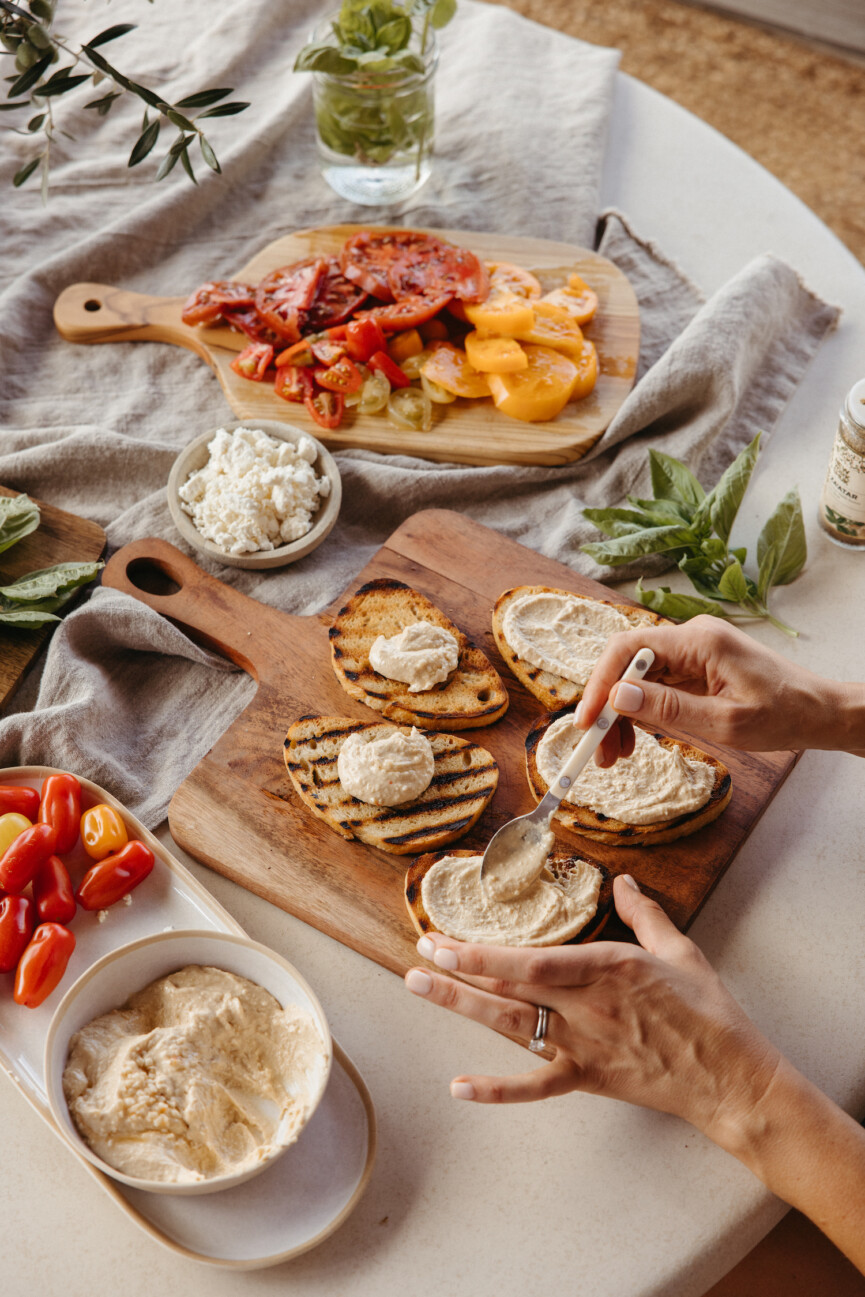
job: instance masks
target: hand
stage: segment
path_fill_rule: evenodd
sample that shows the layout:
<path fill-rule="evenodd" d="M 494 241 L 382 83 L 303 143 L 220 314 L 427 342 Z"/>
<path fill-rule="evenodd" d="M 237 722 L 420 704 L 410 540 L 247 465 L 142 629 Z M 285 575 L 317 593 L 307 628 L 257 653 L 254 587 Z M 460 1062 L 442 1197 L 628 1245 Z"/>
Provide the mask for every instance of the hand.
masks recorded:
<path fill-rule="evenodd" d="M 631 716 L 648 726 L 680 732 L 731 747 L 748 750 L 801 750 L 809 747 L 859 751 L 865 748 L 865 686 L 828 681 L 794 664 L 719 618 L 702 615 L 682 625 L 636 629 L 612 636 L 591 675 L 578 710 L 578 724 L 587 729 L 608 699 L 623 717 L 605 738 L 595 760 L 604 767 L 633 752 L 634 738 Z M 652 648 L 656 661 L 642 685 L 616 683 L 638 648 Z"/>

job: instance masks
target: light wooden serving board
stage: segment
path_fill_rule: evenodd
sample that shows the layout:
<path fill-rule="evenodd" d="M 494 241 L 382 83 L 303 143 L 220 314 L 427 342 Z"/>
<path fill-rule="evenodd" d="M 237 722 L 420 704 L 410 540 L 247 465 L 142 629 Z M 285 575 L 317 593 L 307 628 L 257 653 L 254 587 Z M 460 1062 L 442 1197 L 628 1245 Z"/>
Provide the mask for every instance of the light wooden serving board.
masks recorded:
<path fill-rule="evenodd" d="M 283 741 L 288 725 L 304 714 L 317 713 L 371 720 L 380 717 L 344 693 L 331 669 L 327 629 L 346 594 L 316 617 L 290 616 L 260 603 L 213 579 L 166 541 L 144 539 L 118 550 L 105 569 L 102 582 L 141 599 L 203 643 L 235 661 L 258 681 L 256 697 L 183 783 L 171 802 L 168 821 L 176 841 L 195 858 L 399 974 L 417 960 L 414 934 L 403 901 L 403 878 L 410 856 L 395 856 L 340 837 L 307 811 L 293 789 L 283 762 Z M 473 831 L 458 844 L 481 848 L 503 822 L 534 807 L 524 771 L 524 736 L 543 708 L 503 667 L 490 630 L 490 613 L 496 597 L 512 585 L 545 584 L 622 603 L 624 597 L 455 513 L 431 509 L 404 522 L 352 583 L 351 591 L 374 577 L 397 578 L 425 593 L 486 652 L 502 674 L 511 695 L 510 709 L 498 724 L 462 733 L 492 751 L 500 767 L 499 790 Z M 732 772 L 734 797 L 718 821 L 682 841 L 651 848 L 609 847 L 557 830 L 587 858 L 603 861 L 613 873 L 631 872 L 685 930 L 795 763 L 796 753 L 738 754 L 703 742 L 698 745 L 721 758 Z"/>
<path fill-rule="evenodd" d="M 35 499 L 41 510 L 40 527 L 0 554 L 0 585 L 8 584 L 27 573 L 65 562 L 86 562 L 98 560 L 103 554 L 106 543 L 105 533 L 97 524 Z M 0 625 L 0 707 L 11 696 L 54 625 L 53 623 L 38 630 L 20 630 Z M 15 496 L 20 492 L 0 486 L 0 496 Z"/>
<path fill-rule="evenodd" d="M 514 262 L 537 275 L 545 292 L 565 284 L 569 273 L 579 273 L 599 295 L 598 315 L 584 330 L 598 350 L 600 370 L 595 390 L 581 401 L 570 403 L 555 420 L 530 425 L 498 413 L 491 400 L 471 401 L 459 399 L 450 405 L 434 407 L 434 425 L 428 433 L 394 429 L 385 416 L 347 412 L 342 425 L 331 432 L 317 427 L 303 406 L 277 398 L 269 382 L 256 383 L 238 376 L 229 365 L 249 339 L 226 326 L 208 327 L 183 325 L 181 307 L 197 284 L 177 285 L 185 291 L 178 297 L 156 297 L 95 283 L 72 284 L 58 297 L 54 310 L 55 326 L 65 339 L 77 343 L 147 340 L 172 343 L 197 352 L 215 371 L 232 410 L 239 419 L 276 419 L 307 427 L 330 448 L 361 447 L 383 453 L 410 454 L 433 460 L 474 464 L 561 464 L 581 458 L 601 436 L 634 384 L 639 350 L 639 314 L 635 294 L 628 280 L 612 262 L 589 250 L 565 243 L 487 233 L 432 230 L 444 238 L 467 247 L 483 259 Z M 371 226 L 341 225 L 300 231 L 272 242 L 230 277 L 253 285 L 275 268 L 312 255 L 337 253 L 351 233 Z M 214 266 L 211 278 L 228 278 L 226 267 Z"/>

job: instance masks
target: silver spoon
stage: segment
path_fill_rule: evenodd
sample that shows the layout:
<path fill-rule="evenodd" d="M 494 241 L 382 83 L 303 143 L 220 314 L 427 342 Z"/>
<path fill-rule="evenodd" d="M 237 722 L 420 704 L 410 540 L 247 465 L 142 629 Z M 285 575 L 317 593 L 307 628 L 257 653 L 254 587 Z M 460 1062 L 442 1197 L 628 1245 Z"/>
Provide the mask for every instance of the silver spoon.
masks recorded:
<path fill-rule="evenodd" d="M 606 733 L 619 716 L 609 701 L 578 743 L 552 785 L 538 804 L 529 814 L 511 820 L 496 832 L 485 849 L 480 875 L 490 894 L 495 900 L 508 900 L 520 895 L 540 874 L 554 840 L 550 827 L 551 818 L 574 781 L 591 759 Z M 621 677 L 621 682 L 635 682 L 643 679 L 654 661 L 654 653 L 646 648 L 641 648 Z"/>

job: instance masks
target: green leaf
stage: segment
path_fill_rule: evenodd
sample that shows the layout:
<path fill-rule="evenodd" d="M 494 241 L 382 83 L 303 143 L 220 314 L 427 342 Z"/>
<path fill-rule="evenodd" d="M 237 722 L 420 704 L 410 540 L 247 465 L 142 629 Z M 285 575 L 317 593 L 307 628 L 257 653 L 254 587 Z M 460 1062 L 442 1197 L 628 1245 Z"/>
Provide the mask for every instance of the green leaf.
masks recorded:
<path fill-rule="evenodd" d="M 39 164 L 41 159 L 41 154 L 31 160 L 16 172 L 13 178 L 13 186 L 17 188 L 23 185 Z M 0 551 L 5 547 L 0 544 Z"/>
<path fill-rule="evenodd" d="M 431 22 L 433 27 L 437 29 L 441 29 L 449 23 L 455 15 L 457 6 L 456 0 L 437 0 L 432 7 L 431 16 Z"/>
<path fill-rule="evenodd" d="M 81 586 L 92 581 L 105 564 L 98 562 L 67 562 L 29 573 L 7 586 L 0 586 L 0 596 L 7 610 L 14 611 L 9 605 L 38 605 L 40 610 L 53 612 L 64 605 Z"/>
<path fill-rule="evenodd" d="M 727 559 L 727 547 L 724 542 L 717 538 L 712 537 L 702 541 L 700 545 L 701 552 L 712 564 Z"/>
<path fill-rule="evenodd" d="M 128 160 L 127 166 L 131 168 L 139 163 L 146 157 L 156 144 L 160 130 L 160 123 L 158 119 L 151 123 L 141 134 L 134 145 Z"/>
<path fill-rule="evenodd" d="M 759 446 L 762 433 L 758 432 L 751 443 L 742 451 L 725 471 L 714 489 L 710 513 L 712 527 L 726 545 L 728 542 L 732 528 L 759 454 Z"/>
<path fill-rule="evenodd" d="M 166 112 L 167 119 L 180 129 L 194 132 L 196 128 L 193 122 L 188 118 L 174 109 L 169 107 Z"/>
<path fill-rule="evenodd" d="M 682 462 L 654 449 L 650 449 L 649 456 L 653 491 L 657 500 L 672 500 L 687 506 L 697 507 L 704 498 L 705 493 L 697 479 Z"/>
<path fill-rule="evenodd" d="M 157 182 L 165 178 L 175 166 L 178 159 L 178 152 L 169 151 L 160 165 L 155 178 Z"/>
<path fill-rule="evenodd" d="M 188 146 L 184 146 L 179 153 L 180 159 L 185 171 L 194 184 L 198 183 L 194 173 L 188 151 Z"/>
<path fill-rule="evenodd" d="M 178 101 L 176 106 L 180 108 L 200 108 L 207 107 L 215 103 L 233 93 L 233 88 L 222 89 L 219 88 L 196 93 Z"/>
<path fill-rule="evenodd" d="M 38 94 L 42 97 L 47 97 L 59 95 L 66 93 L 89 79 L 89 74 L 70 76 L 57 80 L 53 78 L 43 86 L 39 87 Z"/>
<path fill-rule="evenodd" d="M 647 522 L 662 525 L 673 523 L 681 523 L 690 524 L 692 511 L 690 507 L 672 500 L 661 499 L 645 500 L 632 496 L 628 496 L 627 501 L 646 515 Z"/>
<path fill-rule="evenodd" d="M 4 551 L 32 532 L 40 525 L 40 509 L 25 493 L 14 497 L 0 496 L 0 552 Z"/>
<path fill-rule="evenodd" d="M 747 558 L 747 548 L 741 547 L 730 551 L 735 558 L 736 558 L 743 566 Z"/>
<path fill-rule="evenodd" d="M 51 63 L 52 53 L 48 53 L 38 60 L 28 69 L 14 79 L 8 92 L 7 98 L 15 98 L 25 93 L 38 82 Z"/>
<path fill-rule="evenodd" d="M 206 137 L 203 134 L 199 136 L 199 142 L 202 155 L 207 165 L 216 173 L 220 173 L 221 169 L 215 153 Z"/>
<path fill-rule="evenodd" d="M 125 89 L 131 90 L 133 83 L 115 68 L 100 54 L 93 50 L 91 46 L 84 44 L 81 51 L 93 65 L 110 77 Z"/>
<path fill-rule="evenodd" d="M 129 80 L 126 87 L 129 89 L 146 103 L 153 107 L 157 108 L 161 111 L 167 111 L 168 107 L 160 97 L 139 83 Z"/>
<path fill-rule="evenodd" d="M 807 559 L 807 545 L 801 506 L 798 490 L 794 488 L 781 501 L 762 529 L 757 543 L 758 575 L 758 591 L 762 591 L 759 597 L 764 598 L 770 586 L 787 584 L 799 575 Z"/>
<path fill-rule="evenodd" d="M 199 120 L 204 118 L 215 117 L 221 117 L 235 115 L 245 110 L 250 106 L 249 102 L 236 101 L 231 103 L 218 106 L 199 114 Z"/>
<path fill-rule="evenodd" d="M 41 113 L 30 119 L 27 124 L 27 130 L 32 133 L 40 129 L 46 118 L 46 113 Z"/>
<path fill-rule="evenodd" d="M 739 560 L 735 560 L 726 568 L 718 583 L 718 591 L 722 598 L 732 603 L 742 604 L 749 598 L 749 592 L 746 578 Z"/>
<path fill-rule="evenodd" d="M 629 510 L 613 508 L 609 509 L 583 509 L 583 517 L 592 522 L 607 536 L 616 537 L 644 530 L 651 525 L 652 520 L 641 512 Z"/>
<path fill-rule="evenodd" d="M 357 69 L 356 59 L 346 57 L 334 47 L 329 45 L 308 45 L 300 52 L 295 60 L 294 71 L 303 72 L 320 72 L 337 76 L 348 75 Z"/>
<path fill-rule="evenodd" d="M 583 545 L 581 549 L 597 562 L 605 565 L 616 566 L 650 554 L 663 553 L 693 546 L 694 537 L 690 530 L 681 525 L 652 528 L 602 542 Z"/>
<path fill-rule="evenodd" d="M 411 21 L 408 16 L 397 16 L 382 24 L 377 30 L 377 44 L 379 48 L 383 47 L 393 54 L 403 50 L 411 37 L 412 29 Z"/>
<path fill-rule="evenodd" d="M 726 616 L 724 610 L 710 600 L 684 594 L 672 593 L 668 587 L 648 591 L 642 587 L 642 578 L 639 579 L 635 592 L 636 599 L 644 606 L 663 615 L 683 621 L 702 614 L 722 617 Z"/>
<path fill-rule="evenodd" d="M 118 24 L 105 29 L 94 38 L 88 42 L 85 48 L 92 49 L 110 42 L 118 38 L 135 29 L 136 24 Z"/>
<path fill-rule="evenodd" d="M 111 92 L 100 98 L 91 101 L 84 105 L 84 109 L 96 109 L 99 115 L 103 117 L 109 112 L 112 105 L 115 100 L 121 97 L 120 92 Z"/>
<path fill-rule="evenodd" d="M 0 610 L 0 624 L 8 625 L 22 629 L 38 629 L 49 623 L 61 621 L 59 617 L 52 613 L 35 610 L 26 610 L 6 611 Z"/>

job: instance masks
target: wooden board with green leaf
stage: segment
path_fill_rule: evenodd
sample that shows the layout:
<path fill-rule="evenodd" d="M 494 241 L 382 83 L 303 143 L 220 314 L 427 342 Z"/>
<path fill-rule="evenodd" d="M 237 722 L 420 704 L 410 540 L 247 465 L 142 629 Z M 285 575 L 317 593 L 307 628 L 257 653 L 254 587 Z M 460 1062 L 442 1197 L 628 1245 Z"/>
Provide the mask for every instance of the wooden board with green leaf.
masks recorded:
<path fill-rule="evenodd" d="M 33 528 L 22 512 L 16 515 L 7 528 L 5 540 L 2 526 L 3 514 L 9 512 L 7 505 L 0 513 L 0 611 L 11 606 L 18 612 L 38 604 L 40 609 L 49 604 L 56 605 L 58 593 L 63 598 L 66 587 L 55 579 L 46 583 L 37 581 L 17 588 L 18 599 L 3 593 L 27 575 L 42 572 L 59 564 L 94 564 L 104 552 L 106 541 L 104 530 L 96 524 L 37 500 L 41 516 L 38 526 Z M 26 626 L 27 617 L 15 618 L 24 625 L 9 624 L 9 619 L 0 619 L 0 705 L 4 704 L 12 694 L 50 632 L 53 621 L 35 630 Z M 0 486 L 0 503 L 16 498 L 20 492 Z"/>

